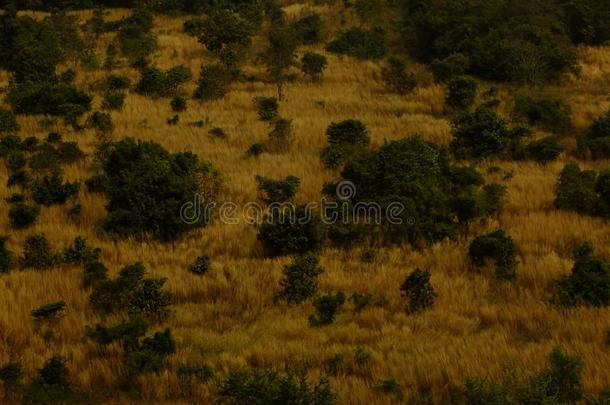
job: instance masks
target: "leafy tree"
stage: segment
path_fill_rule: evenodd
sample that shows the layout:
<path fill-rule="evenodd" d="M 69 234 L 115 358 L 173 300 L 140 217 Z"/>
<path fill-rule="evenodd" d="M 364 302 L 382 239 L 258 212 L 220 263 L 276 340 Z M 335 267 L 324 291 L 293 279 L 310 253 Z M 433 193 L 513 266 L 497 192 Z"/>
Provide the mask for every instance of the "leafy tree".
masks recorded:
<path fill-rule="evenodd" d="M 343 305 L 345 301 L 345 294 L 341 291 L 336 294 L 328 293 L 318 297 L 314 300 L 313 304 L 316 309 L 316 314 L 309 317 L 309 322 L 311 326 L 322 326 L 331 324 L 334 320 L 336 313 Z"/>
<path fill-rule="evenodd" d="M 546 130 L 561 133 L 565 133 L 573 128 L 571 116 L 571 108 L 561 99 L 550 97 L 540 97 L 518 96 L 514 99 L 513 113 L 513 117 L 518 120 L 523 121 L 531 126 L 538 126 Z"/>
<path fill-rule="evenodd" d="M 405 60 L 399 57 L 389 57 L 386 64 L 382 69 L 381 74 L 386 88 L 390 91 L 397 94 L 403 95 L 414 90 L 417 85 L 417 81 L 414 75 L 408 72 Z"/>
<path fill-rule="evenodd" d="M 176 343 L 171 334 L 171 330 L 167 329 L 163 332 L 157 332 L 151 337 L 144 338 L 141 342 L 138 342 L 134 345 L 130 345 L 126 347 L 125 362 L 127 372 L 132 376 L 144 373 L 152 372 L 159 373 L 163 368 L 165 360 L 168 356 L 176 352 Z"/>
<path fill-rule="evenodd" d="M 128 138 L 121 141 L 107 145 L 100 151 L 103 191 L 109 199 L 107 207 L 108 215 L 103 223 L 103 228 L 108 232 L 122 237 L 147 234 L 161 240 L 175 240 L 187 231 L 206 224 L 208 219 L 204 209 L 206 204 L 213 200 L 220 183 L 219 173 L 210 165 L 201 162 L 196 155 L 189 152 L 171 154 L 156 143 L 138 141 Z M 197 216 L 194 221 L 183 221 L 182 210 L 186 203 L 193 203 L 197 205 L 192 207 Z"/>
<path fill-rule="evenodd" d="M 326 50 L 333 53 L 348 55 L 360 59 L 366 59 L 377 60 L 383 58 L 387 52 L 387 47 L 384 32 L 380 29 L 376 28 L 372 30 L 368 31 L 357 28 L 351 28 L 341 32 L 335 40 L 327 44 Z"/>
<path fill-rule="evenodd" d="M 163 71 L 155 67 L 147 67 L 142 71 L 140 79 L 135 88 L 136 92 L 153 98 L 162 97 L 169 97 L 173 96 L 180 90 L 180 86 L 192 79 L 192 73 L 186 66 L 178 65 L 166 71 Z"/>
<path fill-rule="evenodd" d="M 106 281 L 108 277 L 108 269 L 104 265 L 104 264 L 97 260 L 91 260 L 84 263 L 83 270 L 83 286 L 86 288 L 95 287 L 102 282 Z"/>
<path fill-rule="evenodd" d="M 574 43 L 583 43 L 591 45 L 600 45 L 606 43 L 610 40 L 610 9 L 601 2 L 590 0 L 572 0 L 561 3 L 565 14 L 564 20 L 568 34 Z"/>
<path fill-rule="evenodd" d="M 450 107 L 460 110 L 467 109 L 473 105 L 476 97 L 477 85 L 476 81 L 465 76 L 456 76 L 449 81 L 445 99 L 446 104 Z"/>
<path fill-rule="evenodd" d="M 202 18 L 187 21 L 185 24 L 185 31 L 189 34 L 197 37 L 199 41 L 210 51 L 218 55 L 227 49 L 233 47 L 245 48 L 249 47 L 251 39 L 253 27 L 238 14 L 226 9 L 220 9 Z"/>
<path fill-rule="evenodd" d="M 323 73 L 328 63 L 326 57 L 323 55 L 311 52 L 306 52 L 303 56 L 301 60 L 301 69 L 303 73 L 310 77 L 311 80 L 315 82 L 320 81 L 323 75 Z"/>
<path fill-rule="evenodd" d="M 488 260 L 494 260 L 496 269 L 495 272 L 497 279 L 511 281 L 515 279 L 516 273 L 515 269 L 517 264 L 516 255 L 516 249 L 512 238 L 502 230 L 498 230 L 487 234 L 476 237 L 470 245 L 468 254 L 470 259 L 476 267 L 483 267 Z"/>
<path fill-rule="evenodd" d="M 289 149 L 292 139 L 292 120 L 287 119 L 279 117 L 272 122 L 273 128 L 269 133 L 269 141 L 266 148 L 268 152 L 283 152 Z"/>
<path fill-rule="evenodd" d="M 425 309 L 433 305 L 433 303 L 437 295 L 434 290 L 430 282 L 430 272 L 419 269 L 415 269 L 405 280 L 400 289 L 403 295 L 405 295 L 409 301 L 408 310 L 409 313 L 414 313 Z"/>
<path fill-rule="evenodd" d="M 563 305 L 571 305 L 584 304 L 599 307 L 610 305 L 610 262 L 604 258 L 593 255 L 594 249 L 590 243 L 585 243 L 574 249 L 574 258 L 575 262 L 570 275 L 564 276 L 557 280 L 558 292 L 558 301 Z"/>
<path fill-rule="evenodd" d="M 85 126 L 89 128 L 95 129 L 98 133 L 104 135 L 113 132 L 115 127 L 110 114 L 97 111 L 88 117 Z"/>
<path fill-rule="evenodd" d="M 57 254 L 52 251 L 46 238 L 42 235 L 33 235 L 26 238 L 24 245 L 23 253 L 21 259 L 21 268 L 33 268 L 37 270 L 45 270 L 54 266 L 59 262 Z"/>
<path fill-rule="evenodd" d="M 277 203 L 283 203 L 292 200 L 300 184 L 300 179 L 294 176 L 289 176 L 282 180 L 274 180 L 260 176 L 255 177 L 259 190 L 263 196 L 263 201 L 268 204 Z"/>
<path fill-rule="evenodd" d="M 154 318 L 159 319 L 166 317 L 169 313 L 168 307 L 172 302 L 172 295 L 168 292 L 161 290 L 167 280 L 165 277 L 160 279 L 144 279 L 138 288 L 131 292 L 129 300 L 127 304 L 128 313 L 133 316 L 140 315 L 150 319 Z"/>
<path fill-rule="evenodd" d="M 283 100 L 283 89 L 285 84 L 289 78 L 288 71 L 295 63 L 295 54 L 298 42 L 293 30 L 285 26 L 278 26 L 271 29 L 268 35 L 269 46 L 261 55 L 262 59 L 267 67 L 267 71 L 272 81 L 276 84 L 277 90 L 278 100 Z"/>
<path fill-rule="evenodd" d="M 33 225 L 36 221 L 40 213 L 40 210 L 38 206 L 33 206 L 22 203 L 18 203 L 16 204 L 11 204 L 9 211 L 9 218 L 11 227 L 17 229 L 24 229 L 29 227 Z"/>
<path fill-rule="evenodd" d="M 109 91 L 105 93 L 104 98 L 102 102 L 102 108 L 106 110 L 122 110 L 127 95 L 123 92 L 117 91 Z"/>
<path fill-rule="evenodd" d="M 62 262 L 69 264 L 84 264 L 99 260 L 101 253 L 101 249 L 97 248 L 92 248 L 88 246 L 86 240 L 79 236 L 77 236 L 71 245 L 64 249 L 62 253 Z"/>
<path fill-rule="evenodd" d="M 137 8 L 132 11 L 132 14 L 119 22 L 119 27 L 116 39 L 119 48 L 122 54 L 130 58 L 132 62 L 139 63 L 146 60 L 146 58 L 152 54 L 156 48 L 156 41 L 154 37 L 151 33 L 153 26 L 153 15 L 150 10 L 143 8 Z"/>
<path fill-rule="evenodd" d="M 33 199 L 38 204 L 47 206 L 63 204 L 67 201 L 67 199 L 77 194 L 80 188 L 80 184 L 78 182 L 70 183 L 64 183 L 61 174 L 56 171 L 48 176 L 44 176 L 41 178 L 33 181 L 31 186 Z"/>
<path fill-rule="evenodd" d="M 596 191 L 597 173 L 593 171 L 582 171 L 577 164 L 572 162 L 567 164 L 562 171 L 559 177 L 555 190 L 555 197 L 554 204 L 556 208 L 564 210 L 574 211 L 585 214 L 593 214 L 599 205 L 599 196 Z"/>
<path fill-rule="evenodd" d="M 324 36 L 324 25 L 321 16 L 316 13 L 311 13 L 313 14 L 306 15 L 294 21 L 291 25 L 292 30 L 294 31 L 298 42 L 302 45 L 312 45 L 321 42 Z"/>
<path fill-rule="evenodd" d="M 271 121 L 278 117 L 279 104 L 277 98 L 273 97 L 255 97 L 253 101 L 257 104 L 259 119 L 262 121 Z"/>
<path fill-rule="evenodd" d="M 317 277 L 324 272 L 323 268 L 319 266 L 319 261 L 317 257 L 310 254 L 308 255 L 294 257 L 292 264 L 285 266 L 283 270 L 283 277 L 280 283 L 282 290 L 278 296 L 292 304 L 299 304 L 314 296 L 318 289 Z"/>
<path fill-rule="evenodd" d="M 366 126 L 361 121 L 350 119 L 337 123 L 333 123 L 326 129 L 326 134 L 329 145 L 322 150 L 321 157 L 322 161 L 327 167 L 332 168 L 338 167 L 347 161 L 349 157 L 353 156 L 363 149 L 369 146 L 370 140 Z"/>
<path fill-rule="evenodd" d="M 285 210 L 277 207 L 271 210 L 259 227 L 257 237 L 262 242 L 265 252 L 271 256 L 278 256 L 307 253 L 317 251 L 321 248 L 324 238 L 324 232 L 323 225 L 319 216 L 313 212 L 309 207 L 303 205 L 299 205 Z"/>
<path fill-rule="evenodd" d="M 228 93 L 228 88 L 232 79 L 229 71 L 224 66 L 216 64 L 217 65 L 203 65 L 200 76 L 197 84 L 197 88 L 193 96 L 196 99 L 207 101 L 220 99 Z"/>
<path fill-rule="evenodd" d="M 337 398 L 326 379 L 321 379 L 314 387 L 310 387 L 310 383 L 304 374 L 297 375 L 290 373 L 283 375 L 271 370 L 257 369 L 243 369 L 230 372 L 227 378 L 219 384 L 219 397 L 237 405 L 264 404 L 296 404 L 321 405 L 333 405 L 337 403 Z"/>

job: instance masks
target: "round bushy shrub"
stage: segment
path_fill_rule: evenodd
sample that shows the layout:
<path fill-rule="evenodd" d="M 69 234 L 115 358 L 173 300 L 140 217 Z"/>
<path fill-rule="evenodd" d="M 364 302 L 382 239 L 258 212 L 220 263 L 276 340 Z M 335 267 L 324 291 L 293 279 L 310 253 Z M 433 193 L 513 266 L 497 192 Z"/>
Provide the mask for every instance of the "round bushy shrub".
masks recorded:
<path fill-rule="evenodd" d="M 200 76 L 197 84 L 197 88 L 193 96 L 196 99 L 207 101 L 216 100 L 222 98 L 228 93 L 231 80 L 231 74 L 224 66 L 215 64 L 217 65 L 203 65 Z"/>
<path fill-rule="evenodd" d="M 445 99 L 446 104 L 450 107 L 461 110 L 466 109 L 473 105 L 476 97 L 477 85 L 476 81 L 470 78 L 463 76 L 457 76 L 450 80 L 448 86 Z"/>
<path fill-rule="evenodd" d="M 397 94 L 403 95 L 414 90 L 417 85 L 417 80 L 413 74 L 408 72 L 405 60 L 396 56 L 388 58 L 386 65 L 382 68 L 381 75 L 386 88 L 390 91 Z"/>
<path fill-rule="evenodd" d="M 33 225 L 36 221 L 40 213 L 40 210 L 38 206 L 32 206 L 22 203 L 11 204 L 9 211 L 9 218 L 11 227 L 18 229 L 24 229 L 29 227 Z"/>
<path fill-rule="evenodd" d="M 326 57 L 323 55 L 311 52 L 306 52 L 303 56 L 301 60 L 301 69 L 303 73 L 310 77 L 311 81 L 319 81 L 322 77 L 325 69 L 328 63 Z"/>

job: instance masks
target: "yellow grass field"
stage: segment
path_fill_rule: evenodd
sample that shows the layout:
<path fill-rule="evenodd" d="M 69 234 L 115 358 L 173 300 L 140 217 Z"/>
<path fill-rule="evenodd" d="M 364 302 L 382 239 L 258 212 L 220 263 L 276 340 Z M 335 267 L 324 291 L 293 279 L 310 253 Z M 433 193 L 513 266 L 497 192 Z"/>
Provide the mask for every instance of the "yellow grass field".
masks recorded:
<path fill-rule="evenodd" d="M 509 367 L 537 371 L 545 367 L 550 349 L 558 345 L 584 360 L 583 387 L 595 393 L 610 385 L 610 351 L 605 341 L 610 325 L 610 309 L 587 308 L 561 309 L 550 304 L 555 279 L 572 268 L 571 249 L 580 242 L 591 240 L 598 254 L 610 257 L 610 226 L 603 220 L 553 209 L 554 188 L 559 172 L 572 157 L 563 154 L 559 160 L 544 167 L 535 163 L 491 161 L 480 164 L 481 171 L 498 165 L 503 171 L 489 178 L 498 181 L 509 171 L 507 203 L 499 217 L 473 226 L 469 239 L 442 242 L 419 252 L 406 247 L 380 248 L 373 263 L 360 261 L 361 249 L 345 250 L 323 249 L 320 290 L 369 293 L 388 301 L 384 307 L 371 307 L 356 315 L 347 304 L 330 327 L 310 328 L 307 318 L 314 310 L 310 302 L 296 307 L 274 301 L 283 269 L 290 259 L 264 259 L 254 226 L 222 224 L 219 220 L 173 244 L 111 239 L 96 227 L 105 214 L 104 199 L 81 188 L 79 199 L 84 211 L 77 222 L 67 218 L 70 205 L 44 208 L 36 225 L 25 231 L 10 230 L 5 199 L 14 191 L 0 187 L 0 235 L 10 235 L 7 248 L 19 255 L 27 235 L 43 233 L 56 250 L 67 246 L 78 234 L 103 251 L 102 259 L 113 275 L 126 265 L 142 261 L 152 276 L 168 278 L 166 289 L 174 295 L 171 317 L 159 328 L 170 327 L 177 342 L 177 352 L 161 375 L 147 374 L 139 379 L 143 399 L 134 399 L 126 393 L 112 392 L 116 403 L 208 403 L 213 399 L 214 382 L 197 385 L 186 399 L 175 372 L 180 364 L 208 364 L 219 378 L 236 366 L 247 365 L 282 369 L 287 365 L 306 365 L 314 379 L 324 373 L 325 360 L 338 353 L 346 356 L 346 370 L 329 379 L 342 404 L 392 404 L 398 400 L 373 388 L 378 379 L 396 379 L 407 398 L 419 387 L 430 387 L 439 403 L 448 401 L 452 391 L 470 377 L 501 378 Z M 157 142 L 171 151 L 192 151 L 219 168 L 225 179 L 220 201 L 241 204 L 258 199 L 254 175 L 273 177 L 298 176 L 302 182 L 297 197 L 298 202 L 320 201 L 322 184 L 338 178 L 338 173 L 325 169 L 320 161 L 320 149 L 326 144 L 325 129 L 330 123 L 354 117 L 368 125 L 373 146 L 414 134 L 445 145 L 451 140 L 451 124 L 444 112 L 444 89 L 424 66 L 412 65 L 420 85 L 411 95 L 389 95 L 379 80 L 379 65 L 325 53 L 330 62 L 322 83 L 311 83 L 303 77 L 286 86 L 286 98 L 280 105 L 280 115 L 293 120 L 294 142 L 288 152 L 246 158 L 249 145 L 266 140 L 270 127 L 258 119 L 253 97 L 275 95 L 275 86 L 260 82 L 234 83 L 229 94 L 219 102 L 191 102 L 175 127 L 165 123 L 173 114 L 168 99 L 153 100 L 131 92 L 122 111 L 111 113 L 116 126 L 112 138 L 133 137 Z M 116 386 L 121 366 L 120 344 L 103 350 L 85 336 L 85 327 L 103 321 L 88 305 L 88 292 L 81 287 L 82 268 L 66 266 L 45 272 L 16 270 L 0 277 L 0 365 L 12 360 L 21 361 L 30 376 L 53 354 L 65 356 L 75 386 L 87 392 Z M 515 91 L 557 93 L 571 105 L 576 129 L 563 142 L 569 147 L 576 145 L 573 136 L 610 108 L 610 48 L 579 48 L 580 72 L 556 87 L 522 89 L 499 85 L 500 111 L 507 116 Z M 496 282 L 491 273 L 474 273 L 466 257 L 468 244 L 475 235 L 502 227 L 516 240 L 519 261 L 517 282 L 507 285 Z M 153 60 L 161 69 L 184 63 L 197 77 L 203 61 L 212 60 L 200 43 L 182 33 L 183 18 L 155 17 L 155 32 L 159 47 Z M 409 316 L 398 286 L 415 267 L 429 269 L 438 297 L 432 309 Z M 34 323 L 30 310 L 61 299 L 67 303 L 66 315 L 51 325 Z M 62 126 L 53 128 L 91 155 L 99 141 L 94 131 L 75 132 Z M 43 138 L 50 131 L 39 126 L 40 117 L 19 117 L 22 136 L 33 135 Z M 212 269 L 204 278 L 193 275 L 186 269 L 202 252 L 212 256 Z M 83 181 L 91 175 L 91 158 L 65 168 L 66 179 Z M 78 68 L 78 87 L 89 90 L 108 73 Z M 330 20 L 336 18 L 336 9 L 295 4 L 286 7 L 290 16 L 314 8 Z M 361 346 L 372 353 L 372 362 L 364 368 L 354 364 L 354 351 Z M 228 139 L 215 139 L 207 133 L 212 127 L 224 128 Z M 598 169 L 610 166 L 609 161 L 580 162 L 581 166 Z M 112 36 L 103 36 L 97 45 L 100 59 Z M 116 70 L 137 80 L 137 72 L 125 66 Z M 264 66 L 248 65 L 245 70 L 263 75 Z M 6 184 L 8 173 L 0 164 L 0 184 Z M 187 123 L 205 119 L 209 123 L 200 129 Z M 102 99 L 98 91 L 93 105 L 99 110 Z M 8 86 L 8 75 L 3 71 L 0 86 Z M 112 10 L 113 19 L 127 13 Z M 195 88 L 194 80 L 186 87 L 190 94 Z M 257 37 L 253 53 L 263 41 Z M 44 338 L 50 328 L 54 336 Z"/>

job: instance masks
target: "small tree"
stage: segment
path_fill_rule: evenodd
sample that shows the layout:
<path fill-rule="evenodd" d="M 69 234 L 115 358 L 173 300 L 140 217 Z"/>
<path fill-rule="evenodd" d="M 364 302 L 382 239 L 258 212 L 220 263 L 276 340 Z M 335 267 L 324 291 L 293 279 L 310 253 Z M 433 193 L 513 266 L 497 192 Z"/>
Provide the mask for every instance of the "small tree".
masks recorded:
<path fill-rule="evenodd" d="M 448 86 L 445 99 L 447 105 L 452 108 L 459 110 L 464 110 L 473 105 L 476 97 L 477 85 L 476 81 L 466 76 L 457 76 L 450 80 Z"/>
<path fill-rule="evenodd" d="M 278 116 L 279 105 L 278 100 L 274 97 L 255 97 L 253 101 L 257 104 L 259 119 L 262 121 L 271 121 Z"/>
<path fill-rule="evenodd" d="M 312 45 L 322 41 L 324 34 L 324 26 L 320 14 L 314 13 L 300 18 L 293 22 L 291 25 L 299 44 L 304 45 Z"/>
<path fill-rule="evenodd" d="M 228 92 L 231 81 L 231 76 L 229 71 L 224 66 L 216 64 L 217 65 L 204 65 L 202 68 L 199 80 L 197 84 L 197 88 L 193 96 L 196 99 L 207 101 L 216 100 L 225 96 Z"/>
<path fill-rule="evenodd" d="M 295 53 L 298 43 L 293 30 L 285 26 L 271 28 L 268 36 L 269 46 L 262 56 L 272 81 L 276 83 L 278 99 L 283 100 L 283 90 L 285 83 L 289 80 L 288 71 L 294 65 Z"/>
<path fill-rule="evenodd" d="M 479 268 L 484 266 L 489 259 L 494 260 L 496 268 L 495 273 L 497 278 L 501 280 L 511 281 L 516 278 L 516 273 L 515 269 L 517 264 L 516 255 L 516 249 L 512 238 L 502 230 L 497 231 L 484 235 L 479 236 L 473 240 L 469 248 L 469 256 L 474 265 Z"/>
<path fill-rule="evenodd" d="M 162 319 L 170 313 L 168 308 L 172 302 L 172 295 L 166 291 L 161 291 L 167 279 L 162 277 L 159 279 L 145 279 L 139 287 L 132 292 L 127 304 L 128 313 L 133 316 L 139 315 L 148 318 Z"/>
<path fill-rule="evenodd" d="M 106 93 L 102 102 L 102 108 L 106 110 L 122 110 L 127 95 L 123 92 L 117 91 L 110 91 Z"/>
<path fill-rule="evenodd" d="M 189 267 L 189 271 L 194 274 L 199 275 L 201 276 L 206 274 L 209 270 L 210 266 L 210 257 L 206 255 L 202 255 L 204 256 L 199 256 L 193 264 Z"/>
<path fill-rule="evenodd" d="M 263 196 L 262 198 L 264 202 L 268 204 L 277 203 L 283 203 L 292 200 L 300 184 L 300 178 L 293 176 L 289 176 L 282 180 L 274 180 L 260 176 L 255 177 L 259 190 Z"/>
<path fill-rule="evenodd" d="M 323 55 L 311 52 L 306 52 L 303 56 L 301 60 L 301 69 L 304 74 L 310 77 L 311 80 L 315 82 L 320 81 L 326 68 L 328 64 L 326 57 Z"/>
<path fill-rule="evenodd" d="M 36 221 L 40 213 L 40 208 L 37 206 L 32 206 L 22 203 L 18 203 L 16 204 L 11 204 L 9 211 L 9 218 L 11 227 L 17 229 L 24 229 L 29 227 L 33 225 Z"/>
<path fill-rule="evenodd" d="M 83 285 L 85 288 L 94 287 L 108 279 L 108 270 L 104 264 L 97 260 L 93 260 L 85 263 L 83 267 Z"/>
<path fill-rule="evenodd" d="M 320 296 L 314 300 L 313 304 L 316 309 L 317 313 L 309 317 L 309 322 L 311 326 L 319 326 L 328 325 L 333 322 L 337 312 L 343 305 L 345 301 L 345 294 L 341 291 L 336 294 L 328 293 Z"/>
<path fill-rule="evenodd" d="M 186 110 L 187 106 L 187 101 L 185 97 L 183 96 L 177 96 L 172 99 L 172 100 L 170 104 L 173 111 L 176 112 L 182 112 Z"/>
<path fill-rule="evenodd" d="M 78 182 L 70 183 L 64 183 L 61 175 L 57 170 L 49 176 L 45 176 L 32 182 L 31 186 L 33 199 L 38 204 L 47 206 L 64 204 L 69 198 L 77 194 L 80 188 L 80 184 Z"/>
<path fill-rule="evenodd" d="M 37 270 L 45 270 L 52 267 L 58 263 L 58 257 L 51 249 L 48 242 L 44 236 L 45 235 L 33 235 L 26 238 L 21 259 L 21 268 L 33 268 Z"/>
<path fill-rule="evenodd" d="M 422 271 L 421 269 L 417 269 L 409 275 L 401 286 L 400 289 L 409 301 L 408 308 L 408 313 L 414 313 L 425 309 L 433 305 L 436 294 L 430 282 L 430 277 L 431 275 L 429 271 Z"/>
<path fill-rule="evenodd" d="M 280 283 L 282 290 L 278 296 L 291 304 L 299 304 L 311 297 L 314 296 L 318 289 L 318 285 L 317 280 L 318 276 L 324 272 L 323 268 L 319 266 L 319 262 L 318 258 L 312 255 L 296 256 L 291 265 L 284 266 L 283 277 Z"/>
<path fill-rule="evenodd" d="M 387 64 L 383 67 L 381 72 L 382 78 L 387 89 L 392 92 L 398 94 L 403 95 L 414 90 L 417 84 L 417 81 L 415 77 L 412 73 L 407 72 L 406 62 L 401 57 L 391 57 L 387 60 Z"/>

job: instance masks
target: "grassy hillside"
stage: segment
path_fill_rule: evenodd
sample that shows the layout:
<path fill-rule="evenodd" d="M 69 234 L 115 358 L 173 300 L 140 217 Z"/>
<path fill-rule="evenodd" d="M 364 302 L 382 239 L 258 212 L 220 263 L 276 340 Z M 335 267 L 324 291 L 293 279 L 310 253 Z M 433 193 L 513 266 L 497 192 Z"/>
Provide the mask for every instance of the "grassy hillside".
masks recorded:
<path fill-rule="evenodd" d="M 207 364 L 219 380 L 232 368 L 246 365 L 266 368 L 305 367 L 312 380 L 327 372 L 327 360 L 338 354 L 344 355 L 344 368 L 329 379 L 342 404 L 399 403 L 397 398 L 374 387 L 380 380 L 395 379 L 406 398 L 427 387 L 437 401 L 448 402 L 469 376 L 500 380 L 510 368 L 535 372 L 545 368 L 551 348 L 559 346 L 583 360 L 582 386 L 591 393 L 603 390 L 610 381 L 610 352 L 605 339 L 610 326 L 610 309 L 585 307 L 561 308 L 551 304 L 557 278 L 572 269 L 571 249 L 583 241 L 592 241 L 598 255 L 610 256 L 610 230 L 605 220 L 554 209 L 554 186 L 565 163 L 578 159 L 567 153 L 548 165 L 490 159 L 476 164 L 485 177 L 509 187 L 503 211 L 491 218 L 473 223 L 468 234 L 418 251 L 408 246 L 377 246 L 373 262 L 361 261 L 366 245 L 342 250 L 328 245 L 321 253 L 320 290 L 371 294 L 386 302 L 354 314 L 348 301 L 331 326 L 311 328 L 307 320 L 314 311 L 311 301 L 294 307 L 276 299 L 283 268 L 291 258 L 265 259 L 255 227 L 242 221 L 234 226 L 217 221 L 175 242 L 112 238 L 98 228 L 106 213 L 104 197 L 82 187 L 77 197 L 83 211 L 77 219 L 69 219 L 70 204 L 43 208 L 36 224 L 27 230 L 12 230 L 5 214 L 0 215 L 0 235 L 11 235 L 6 247 L 18 256 L 28 235 L 44 233 L 54 249 L 63 249 L 79 235 L 102 250 L 101 259 L 114 277 L 123 266 L 142 261 L 152 276 L 168 278 L 165 289 L 173 294 L 172 315 L 158 329 L 170 328 L 178 348 L 160 374 L 144 374 L 137 382 L 141 398 L 116 390 L 122 365 L 120 343 L 102 349 L 85 335 L 85 327 L 103 320 L 89 305 L 89 292 L 81 288 L 82 268 L 67 265 L 48 271 L 23 270 L 0 275 L 0 364 L 19 360 L 30 377 L 54 354 L 65 356 L 73 385 L 81 390 L 97 392 L 110 403 L 207 403 L 215 399 L 216 385 L 212 382 L 195 384 L 186 391 L 176 373 L 181 364 Z M 115 126 L 112 141 L 128 136 L 157 142 L 171 152 L 191 151 L 214 164 L 223 173 L 224 185 L 217 200 L 242 205 L 257 200 L 255 174 L 279 179 L 293 174 L 301 179 L 296 202 L 320 201 L 323 184 L 338 179 L 338 172 L 323 167 L 319 152 L 326 144 L 325 130 L 330 123 L 355 118 L 367 125 L 373 147 L 414 134 L 447 146 L 451 140 L 451 118 L 444 106 L 445 85 L 436 83 L 428 67 L 413 62 L 409 67 L 419 81 L 415 91 L 403 96 L 389 93 L 382 84 L 379 63 L 326 53 L 322 45 L 299 47 L 299 56 L 309 49 L 326 55 L 329 63 L 322 82 L 312 83 L 301 75 L 286 87 L 279 114 L 293 121 L 294 141 L 287 152 L 251 158 L 244 153 L 253 143 L 266 141 L 270 125 L 258 120 L 254 97 L 275 95 L 275 85 L 258 80 L 233 83 L 224 99 L 208 102 L 191 101 L 176 126 L 166 122 L 173 115 L 168 98 L 152 99 L 129 91 L 123 110 L 111 112 Z M 581 72 L 569 75 L 558 84 L 529 86 L 480 82 L 480 95 L 493 86 L 498 88 L 499 112 L 508 119 L 515 93 L 559 95 L 572 109 L 574 129 L 561 140 L 570 151 L 576 147 L 575 137 L 610 108 L 610 49 L 582 46 L 576 49 Z M 155 16 L 153 32 L 159 44 L 151 60 L 163 70 L 182 63 L 198 76 L 202 63 L 213 58 L 196 39 L 183 34 L 184 17 Z M 466 256 L 473 237 L 500 228 L 507 230 L 517 245 L 518 277 L 513 284 L 497 283 L 489 271 L 474 272 Z M 41 116 L 18 116 L 22 135 L 43 138 L 50 132 L 60 132 L 65 141 L 76 141 L 89 157 L 64 168 L 65 179 L 84 181 L 92 174 L 93 154 L 100 141 L 95 129 L 76 131 L 60 122 L 44 129 L 40 125 Z M 430 270 L 437 299 L 429 310 L 409 316 L 399 288 L 407 275 L 417 267 Z M 320 13 L 329 28 L 328 37 L 359 20 L 340 6 L 317 6 L 295 2 L 284 9 L 291 18 L 309 10 Z M 93 108 L 99 110 L 103 96 L 96 86 L 109 72 L 68 62 L 64 66 L 76 69 L 78 87 L 94 95 Z M 33 322 L 29 311 L 60 299 L 66 302 L 65 316 L 51 323 Z M 187 269 L 203 252 L 211 257 L 211 269 L 203 278 L 192 274 Z M 103 34 L 95 45 L 96 54 L 103 55 L 114 34 Z M 113 70 L 138 82 L 138 71 L 124 63 Z M 15 190 L 0 188 L 0 213 L 9 212 L 8 198 Z M 264 67 L 249 60 L 244 67 L 246 73 L 264 78 Z M 610 165 L 607 160 L 579 161 L 581 167 L 599 170 Z M 356 350 L 370 351 L 371 360 L 359 365 Z M 252 55 L 264 48 L 264 37 L 254 37 Z M 127 10 L 111 10 L 106 18 L 112 21 L 128 14 Z M 217 126 L 228 135 L 222 140 L 208 134 Z M 6 184 L 10 172 L 0 164 L 0 183 Z M 9 86 L 8 73 L 1 72 L 1 87 Z M 188 95 L 196 89 L 194 79 L 184 87 Z M 80 21 L 87 21 L 91 11 L 77 12 Z M 122 317 L 111 315 L 102 321 L 111 324 Z M 204 126 L 191 125 L 203 119 Z"/>

